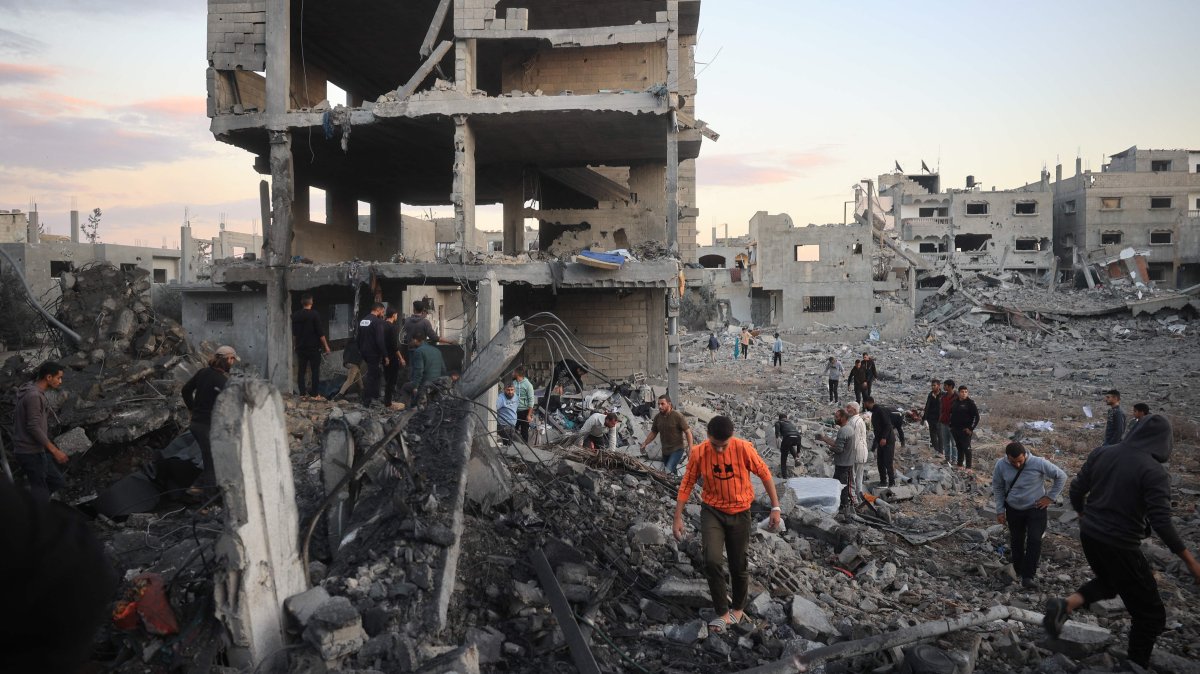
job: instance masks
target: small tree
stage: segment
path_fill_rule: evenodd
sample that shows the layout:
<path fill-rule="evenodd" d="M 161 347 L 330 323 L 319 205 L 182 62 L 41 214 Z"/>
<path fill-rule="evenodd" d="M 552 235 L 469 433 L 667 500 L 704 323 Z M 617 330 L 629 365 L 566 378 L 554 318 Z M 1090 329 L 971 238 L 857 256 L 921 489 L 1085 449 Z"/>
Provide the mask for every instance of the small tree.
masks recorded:
<path fill-rule="evenodd" d="M 82 232 L 89 242 L 94 244 L 98 242 L 98 228 L 101 220 L 102 212 L 100 208 L 95 208 L 91 214 L 87 216 L 87 223 L 81 226 Z"/>

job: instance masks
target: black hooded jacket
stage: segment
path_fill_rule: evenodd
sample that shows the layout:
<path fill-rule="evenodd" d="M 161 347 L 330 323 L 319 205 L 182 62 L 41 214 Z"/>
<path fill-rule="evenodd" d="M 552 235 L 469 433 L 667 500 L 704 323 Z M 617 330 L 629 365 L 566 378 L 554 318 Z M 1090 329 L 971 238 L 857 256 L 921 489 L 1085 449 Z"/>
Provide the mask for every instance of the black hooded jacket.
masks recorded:
<path fill-rule="evenodd" d="M 1123 442 L 1094 449 L 1070 486 L 1069 495 L 1072 506 L 1081 516 L 1080 529 L 1082 534 L 1118 548 L 1135 549 L 1139 547 L 1148 523 L 1172 552 L 1178 554 L 1186 548 L 1171 522 L 1170 481 L 1163 463 L 1168 460 L 1172 447 L 1171 424 L 1163 417 L 1156 414 L 1145 417 Z"/>

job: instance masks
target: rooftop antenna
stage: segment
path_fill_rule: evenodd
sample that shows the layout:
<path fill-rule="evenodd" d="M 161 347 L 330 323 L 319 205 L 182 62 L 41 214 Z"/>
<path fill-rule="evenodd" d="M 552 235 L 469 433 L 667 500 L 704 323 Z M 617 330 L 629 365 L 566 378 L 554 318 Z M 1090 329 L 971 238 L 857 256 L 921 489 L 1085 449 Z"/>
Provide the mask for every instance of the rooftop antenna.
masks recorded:
<path fill-rule="evenodd" d="M 190 210 L 188 206 L 185 206 L 184 211 L 184 226 L 191 228 L 190 227 Z"/>

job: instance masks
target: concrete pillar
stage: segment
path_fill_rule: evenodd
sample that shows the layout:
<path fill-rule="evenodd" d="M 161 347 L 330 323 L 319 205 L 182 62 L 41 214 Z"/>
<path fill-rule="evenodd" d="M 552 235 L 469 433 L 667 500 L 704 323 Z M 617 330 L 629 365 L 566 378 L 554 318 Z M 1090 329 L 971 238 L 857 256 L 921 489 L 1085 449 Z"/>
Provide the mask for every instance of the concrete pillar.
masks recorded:
<path fill-rule="evenodd" d="M 455 41 L 455 88 L 468 94 L 476 88 L 477 80 L 477 43 L 475 39 L 460 39 Z"/>
<path fill-rule="evenodd" d="M 80 243 L 80 227 L 79 210 L 70 210 L 71 240 L 74 243 Z"/>
<path fill-rule="evenodd" d="M 40 242 L 39 227 L 39 212 L 35 210 L 28 213 L 27 226 L 27 243 L 36 244 Z"/>
<path fill-rule="evenodd" d="M 1075 167 L 1076 175 L 1082 174 L 1082 158 L 1077 156 L 1075 163 Z"/>
<path fill-rule="evenodd" d="M 503 252 L 507 255 L 518 255 L 524 251 L 524 219 L 522 213 L 524 205 L 524 186 L 523 171 L 517 167 L 512 170 L 505 172 L 506 183 L 503 187 Z"/>
<path fill-rule="evenodd" d="M 455 127 L 455 149 L 453 185 L 451 198 L 455 211 L 456 242 L 463 254 L 474 250 L 475 244 L 476 165 L 475 160 L 475 140 L 474 133 L 466 116 L 460 115 L 454 117 Z"/>
<path fill-rule="evenodd" d="M 197 253 L 195 240 L 192 236 L 190 225 L 181 225 L 180 246 L 180 258 L 179 277 L 180 283 L 190 283 L 195 281 L 195 267 L 198 263 L 196 257 Z"/>
<path fill-rule="evenodd" d="M 217 482 L 223 492 L 225 523 L 215 551 L 219 567 L 214 579 L 215 614 L 229 632 L 231 665 L 245 669 L 253 667 L 262 671 L 283 671 L 280 653 L 287 640 L 283 600 L 308 589 L 299 551 L 299 524 L 284 410 L 279 392 L 262 380 L 234 379 L 219 396 L 214 409 L 211 440 Z"/>
<path fill-rule="evenodd" d="M 495 272 L 488 271 L 478 285 L 476 297 L 477 302 L 474 341 L 477 357 L 479 350 L 482 350 L 499 331 L 502 325 L 501 303 L 503 290 L 497 280 Z M 496 387 L 488 386 L 476 401 L 493 412 L 496 412 Z M 486 416 L 487 433 L 491 433 L 496 431 L 496 421 L 492 413 Z"/>
<path fill-rule="evenodd" d="M 293 191 L 293 161 L 289 131 L 269 131 L 270 143 L 270 162 L 272 178 L 272 219 L 269 238 L 266 242 L 266 264 L 272 272 L 267 285 L 267 379 L 280 390 L 291 390 L 292 350 L 289 318 L 291 310 L 287 281 L 288 266 L 290 262 L 293 225 L 292 195 Z"/>
<path fill-rule="evenodd" d="M 268 116 L 268 126 L 273 129 L 286 130 L 286 114 L 290 107 L 291 67 L 291 0 L 267 0 L 266 13 L 267 20 L 265 33 L 266 49 L 266 104 Z"/>

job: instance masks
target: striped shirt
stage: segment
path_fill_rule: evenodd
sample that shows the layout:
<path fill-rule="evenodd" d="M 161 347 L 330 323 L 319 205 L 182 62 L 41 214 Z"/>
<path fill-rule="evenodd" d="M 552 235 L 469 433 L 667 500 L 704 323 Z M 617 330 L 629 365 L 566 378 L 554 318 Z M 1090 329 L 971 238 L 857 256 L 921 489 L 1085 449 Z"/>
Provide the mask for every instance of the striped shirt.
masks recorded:
<path fill-rule="evenodd" d="M 750 477 L 751 473 L 756 474 L 764 484 L 773 480 L 770 471 L 751 443 L 735 437 L 730 439 L 723 452 L 715 451 L 708 440 L 691 448 L 689 462 L 678 492 L 678 500 L 686 501 L 698 479 L 703 478 L 702 502 L 727 514 L 735 514 L 747 510 L 753 501 L 755 493 Z"/>

